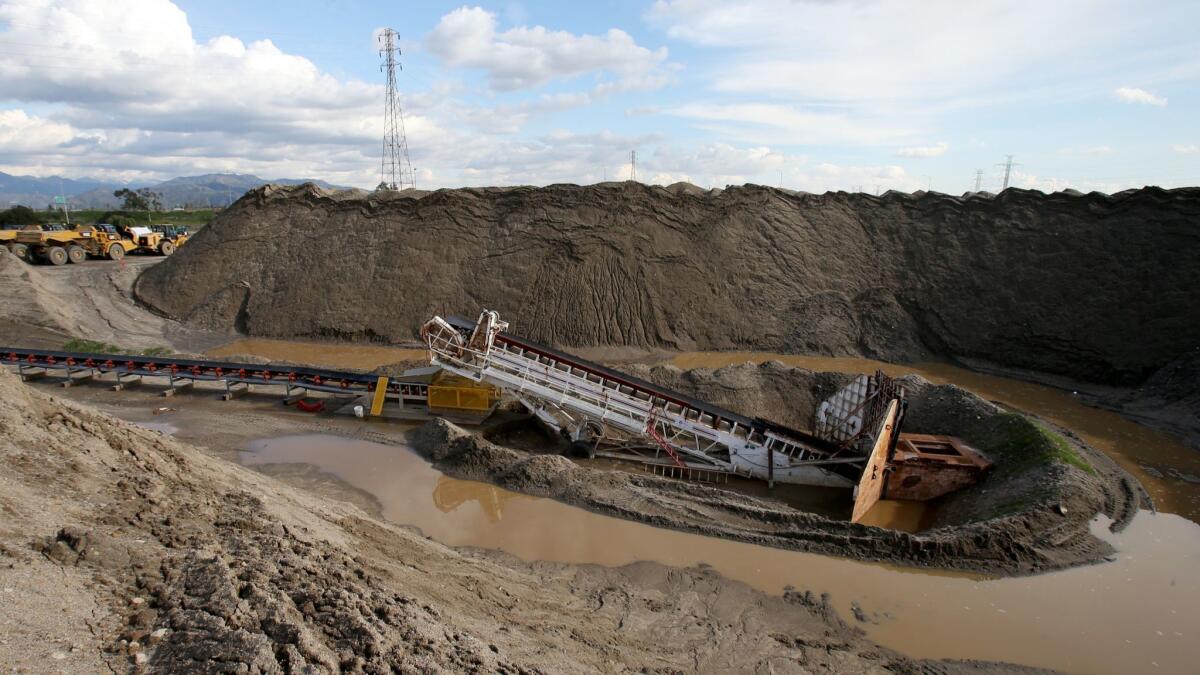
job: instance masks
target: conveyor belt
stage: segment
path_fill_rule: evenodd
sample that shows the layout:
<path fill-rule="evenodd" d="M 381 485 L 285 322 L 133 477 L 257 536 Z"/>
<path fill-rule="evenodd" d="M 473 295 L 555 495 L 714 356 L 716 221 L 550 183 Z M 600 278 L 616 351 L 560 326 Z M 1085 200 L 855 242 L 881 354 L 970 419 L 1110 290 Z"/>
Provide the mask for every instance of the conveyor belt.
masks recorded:
<path fill-rule="evenodd" d="M 650 382 L 581 358 L 526 338 L 501 331 L 496 335 L 496 340 L 573 366 L 602 378 L 628 386 L 663 400 L 711 415 L 716 420 L 725 420 L 760 433 L 769 432 L 798 439 L 816 448 L 835 452 L 840 448 L 824 439 L 816 437 L 809 433 L 758 417 L 751 418 Z M 475 327 L 476 322 L 457 316 L 450 316 L 445 320 L 459 330 L 470 331 Z"/>
<path fill-rule="evenodd" d="M 275 364 L 251 364 L 227 361 L 176 358 L 165 356 L 144 356 L 0 347 L 0 363 L 17 366 L 79 370 L 93 369 L 103 373 L 114 372 L 122 374 L 255 384 L 292 385 L 318 391 L 354 393 L 374 392 L 378 375 L 358 372 Z M 423 382 L 408 382 L 389 379 L 388 394 L 425 395 L 427 384 Z"/>

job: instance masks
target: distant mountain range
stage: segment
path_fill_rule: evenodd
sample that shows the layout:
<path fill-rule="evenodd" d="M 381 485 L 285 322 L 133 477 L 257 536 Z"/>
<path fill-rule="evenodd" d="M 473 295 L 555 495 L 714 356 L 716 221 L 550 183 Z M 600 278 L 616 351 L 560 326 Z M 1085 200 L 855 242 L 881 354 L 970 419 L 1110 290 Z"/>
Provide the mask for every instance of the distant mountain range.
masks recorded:
<path fill-rule="evenodd" d="M 264 179 L 253 175 L 239 174 L 210 174 L 174 178 L 157 183 L 121 183 L 89 179 L 44 178 L 27 176 L 16 176 L 0 172 L 0 210 L 14 204 L 21 204 L 43 210 L 59 196 L 65 196 L 71 209 L 103 209 L 120 207 L 122 201 L 113 196 L 114 191 L 124 188 L 135 189 L 147 187 L 163 195 L 164 208 L 185 207 L 199 208 L 227 206 L 248 191 L 268 183 L 290 185 L 312 182 L 325 188 L 336 189 L 340 187 L 319 180 L 299 179 Z"/>

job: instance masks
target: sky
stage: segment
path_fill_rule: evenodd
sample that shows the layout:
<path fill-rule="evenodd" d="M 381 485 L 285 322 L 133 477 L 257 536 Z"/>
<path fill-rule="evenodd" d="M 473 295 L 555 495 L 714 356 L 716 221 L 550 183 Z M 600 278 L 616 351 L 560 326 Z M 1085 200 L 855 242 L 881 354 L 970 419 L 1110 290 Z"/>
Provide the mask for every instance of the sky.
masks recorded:
<path fill-rule="evenodd" d="M 1112 192 L 1149 185 L 1200 185 L 1200 4 L 1192 0 L 1000 0 L 696 0 L 460 3 L 332 0 L 0 0 L 0 171 L 22 175 L 84 177 L 140 182 L 213 172 L 251 173 L 266 178 L 315 178 L 368 189 L 379 183 L 384 94 L 377 37 L 384 26 L 398 31 L 402 52 L 397 84 L 418 188 L 626 180 L 631 176 L 630 152 L 637 152 L 636 180 L 663 185 L 685 180 L 708 188 L 750 182 L 815 192 L 931 189 L 950 193 L 1001 188 L 1007 156 L 1014 156 L 1010 183 L 1023 188 Z"/>

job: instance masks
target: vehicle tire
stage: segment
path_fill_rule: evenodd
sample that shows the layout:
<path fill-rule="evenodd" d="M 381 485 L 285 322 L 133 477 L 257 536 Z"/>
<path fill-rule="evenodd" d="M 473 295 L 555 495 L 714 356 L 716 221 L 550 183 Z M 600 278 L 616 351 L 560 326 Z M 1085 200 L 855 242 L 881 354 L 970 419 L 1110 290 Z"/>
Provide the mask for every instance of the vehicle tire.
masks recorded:
<path fill-rule="evenodd" d="M 107 251 L 107 255 L 111 260 L 116 261 L 122 260 L 125 254 L 124 248 L 119 244 L 112 244 Z"/>
<path fill-rule="evenodd" d="M 66 254 L 69 262 L 73 264 L 80 264 L 87 260 L 87 255 L 86 251 L 83 247 L 76 244 L 66 247 Z"/>
<path fill-rule="evenodd" d="M 67 252 L 65 248 L 61 246 L 48 246 L 44 254 L 47 262 L 55 266 L 60 266 L 66 264 L 69 260 Z"/>
<path fill-rule="evenodd" d="M 165 240 L 160 243 L 159 252 L 164 256 L 169 256 L 174 253 L 176 248 L 173 242 Z"/>
<path fill-rule="evenodd" d="M 30 260 L 28 246 L 22 243 L 13 243 L 10 250 L 13 255 L 27 262 L 31 261 Z"/>

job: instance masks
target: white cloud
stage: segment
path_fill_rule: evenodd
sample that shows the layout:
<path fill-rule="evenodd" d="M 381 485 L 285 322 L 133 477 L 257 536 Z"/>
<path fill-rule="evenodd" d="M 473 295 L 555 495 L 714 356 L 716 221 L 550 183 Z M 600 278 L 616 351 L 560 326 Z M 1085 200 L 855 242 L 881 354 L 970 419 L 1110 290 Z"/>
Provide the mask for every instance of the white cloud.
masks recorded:
<path fill-rule="evenodd" d="M 896 154 L 901 157 L 912 158 L 929 158 L 938 157 L 944 155 L 949 148 L 949 144 L 945 142 L 940 142 L 932 146 L 926 146 L 908 147 L 899 149 Z"/>
<path fill-rule="evenodd" d="M 1167 106 L 1167 100 L 1141 88 L 1119 87 L 1112 92 L 1116 98 L 1124 103 L 1143 104 L 1158 106 Z"/>
<path fill-rule="evenodd" d="M 1200 154 L 1200 145 L 1192 144 L 1176 144 L 1171 147 L 1175 153 L 1189 155 Z"/>
<path fill-rule="evenodd" d="M 892 100 L 920 102 L 983 93 L 993 96 L 996 82 L 1018 75 L 1030 85 L 1060 70 L 1073 68 L 1082 47 L 1096 47 L 1121 37 L 1131 23 L 1145 22 L 1149 18 L 1120 22 L 1109 20 L 1120 0 L 1067 0 L 1049 3 L 1034 0 L 964 3 L 953 0 L 930 0 L 917 3 L 894 0 L 839 2 L 780 0 L 658 0 L 647 17 L 673 37 L 707 47 L 733 50 L 735 55 L 715 71 L 714 87 L 727 92 L 791 97 L 801 100 L 852 101 Z"/>
<path fill-rule="evenodd" d="M 689 103 L 665 110 L 667 114 L 698 120 L 699 127 L 721 134 L 724 138 L 752 144 L 841 144 L 866 145 L 890 142 L 911 137 L 916 131 L 904 127 L 885 117 L 869 115 L 856 116 L 840 112 L 815 112 L 788 105 L 769 103 Z"/>
<path fill-rule="evenodd" d="M 452 66 L 485 70 L 493 89 L 508 91 L 536 87 L 556 79 L 603 71 L 615 74 L 622 79 L 642 80 L 665 61 L 668 51 L 664 48 L 653 50 L 638 45 L 628 33 L 614 28 L 601 35 L 578 35 L 563 31 L 552 31 L 540 26 L 521 26 L 502 32 L 497 31 L 495 14 L 479 7 L 462 7 L 444 15 L 425 41 L 428 50 Z"/>
<path fill-rule="evenodd" d="M 1094 191 L 1112 194 L 1132 186 L 1116 182 L 1105 181 L 1079 180 L 1075 181 L 1057 177 L 1044 177 L 1019 170 L 1013 170 L 1010 182 L 1012 186 L 1027 189 L 1039 190 L 1048 193 L 1070 189 L 1074 189 L 1085 193 Z"/>
<path fill-rule="evenodd" d="M 262 172 L 265 177 L 318 177 L 348 184 L 371 185 L 379 162 L 375 155 L 381 133 L 382 86 L 333 77 L 302 56 L 285 53 L 269 40 L 245 41 L 225 34 L 203 42 L 195 41 L 185 13 L 168 0 L 129 0 L 120 4 L 98 0 L 13 0 L 0 6 L 0 89 L 4 98 L 24 103 L 0 112 L 0 165 L 68 175 L 134 175 L 149 177 L 212 171 Z M 405 97 L 407 127 L 412 135 L 434 139 L 445 134 L 415 99 Z M 32 109 L 43 110 L 37 118 L 27 113 Z"/>
<path fill-rule="evenodd" d="M 29 116 L 22 110 L 0 110 L 0 153 L 22 153 L 49 147 L 61 146 L 71 141 L 76 137 L 76 133 L 69 125 Z"/>

